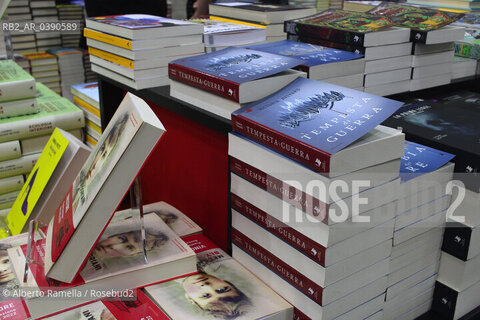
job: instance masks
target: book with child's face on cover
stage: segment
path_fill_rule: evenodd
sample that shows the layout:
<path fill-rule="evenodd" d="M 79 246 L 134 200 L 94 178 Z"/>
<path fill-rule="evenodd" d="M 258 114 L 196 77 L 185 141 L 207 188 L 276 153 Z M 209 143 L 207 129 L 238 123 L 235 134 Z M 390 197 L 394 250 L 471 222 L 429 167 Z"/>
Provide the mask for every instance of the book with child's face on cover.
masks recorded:
<path fill-rule="evenodd" d="M 284 300 L 233 259 L 202 235 L 195 235 L 182 238 L 197 253 L 197 262 L 198 274 L 144 288 L 146 292 L 172 319 L 224 319 L 247 320 L 260 319 L 276 314 L 285 319 L 292 318 L 292 307 Z"/>

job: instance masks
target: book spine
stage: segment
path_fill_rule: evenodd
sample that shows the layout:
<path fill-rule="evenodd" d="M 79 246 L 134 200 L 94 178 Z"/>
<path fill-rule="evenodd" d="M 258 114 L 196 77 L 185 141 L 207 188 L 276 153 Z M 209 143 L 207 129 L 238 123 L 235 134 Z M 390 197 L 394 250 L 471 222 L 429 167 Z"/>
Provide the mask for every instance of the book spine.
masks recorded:
<path fill-rule="evenodd" d="M 26 98 L 35 98 L 36 92 L 35 79 L 30 79 L 18 81 L 12 81 L 0 83 L 0 101 L 7 101 Z"/>
<path fill-rule="evenodd" d="M 231 194 L 231 207 L 243 215 L 278 237 L 291 246 L 304 254 L 312 260 L 324 267 L 325 265 L 325 254 L 326 248 L 289 226 L 256 207 L 234 194 Z"/>
<path fill-rule="evenodd" d="M 451 320 L 455 319 L 455 314 L 458 296 L 458 292 L 447 286 L 437 281 L 435 284 L 435 286 L 432 304 L 431 310 L 435 312 L 442 315 L 442 319 Z"/>
<path fill-rule="evenodd" d="M 14 191 L 4 194 L 0 194 L 0 209 L 4 209 L 12 207 L 12 206 L 14 203 L 20 192 L 21 191 Z"/>
<path fill-rule="evenodd" d="M 85 126 L 83 111 L 79 109 L 77 111 L 35 118 L 10 122 L 2 124 L 0 131 L 0 142 L 9 141 L 9 140 L 29 138 L 36 136 L 46 135 L 52 133 L 56 126 L 65 130 L 69 130 L 81 128 Z"/>
<path fill-rule="evenodd" d="M 480 59 L 480 44 L 462 43 L 455 43 L 455 49 L 454 47 L 455 54 L 456 56 L 460 56 L 469 58 L 474 59 Z"/>
<path fill-rule="evenodd" d="M 188 84 L 233 101 L 239 103 L 239 91 L 240 87 L 238 83 L 232 82 L 225 79 L 213 76 L 205 73 L 199 72 L 193 69 L 169 62 L 168 69 L 169 78 L 184 83 Z"/>
<path fill-rule="evenodd" d="M 40 153 L 35 154 L 19 157 L 21 158 L 0 162 L 0 178 L 4 178 L 22 174 L 26 174 L 32 170 L 40 155 Z"/>
<path fill-rule="evenodd" d="M 20 100 L 12 102 L 0 103 L 0 119 L 5 118 L 18 116 L 39 113 L 39 108 L 38 108 L 36 99 L 26 99 L 24 100 Z"/>
<path fill-rule="evenodd" d="M 22 187 L 24 183 L 24 179 L 23 175 L 16 175 L 18 176 L 14 176 L 0 179 L 0 194 L 4 194 L 16 191 L 21 190 Z"/>
<path fill-rule="evenodd" d="M 460 223 L 454 222 L 448 222 L 445 229 L 443 241 L 442 246 L 442 251 L 446 252 L 459 259 L 467 262 L 469 252 L 472 229 L 469 227 Z"/>
<path fill-rule="evenodd" d="M 75 104 L 89 112 L 95 116 L 100 119 L 100 110 L 96 108 L 80 98 L 75 96 L 73 96 L 73 100 Z"/>
<path fill-rule="evenodd" d="M 232 242 L 270 270 L 289 283 L 303 293 L 313 301 L 321 306 L 322 305 L 323 289 L 315 283 L 268 251 L 250 239 L 242 233 L 235 229 L 232 229 Z"/>
<path fill-rule="evenodd" d="M 361 33 L 344 30 L 335 29 L 316 25 L 312 25 L 308 24 L 298 23 L 294 21 L 286 21 L 284 27 L 284 31 L 287 33 L 313 38 L 321 38 L 321 39 L 335 42 L 339 42 L 347 44 L 353 44 L 357 46 L 363 46 L 364 43 L 365 33 Z"/>
<path fill-rule="evenodd" d="M 88 52 L 92 55 L 98 58 L 111 62 L 130 69 L 133 70 L 135 69 L 135 65 L 134 61 L 114 54 L 101 50 L 92 47 L 88 47 Z"/>
<path fill-rule="evenodd" d="M 361 54 L 365 54 L 365 47 L 359 46 L 355 46 L 348 44 L 336 42 L 329 41 L 317 38 L 312 38 L 295 35 L 291 34 L 287 34 L 287 38 L 288 40 L 297 41 L 318 45 L 331 48 L 347 51 L 356 53 Z"/>
<path fill-rule="evenodd" d="M 9 141 L 1 143 L 0 144 L 0 161 L 4 161 L 12 159 L 18 158 L 21 156 L 21 152 L 20 143 L 17 139 L 13 141 Z"/>
<path fill-rule="evenodd" d="M 292 159 L 304 164 L 313 170 L 320 173 L 329 174 L 330 168 L 330 163 L 331 155 L 299 141 L 291 138 L 281 133 L 261 125 L 243 117 L 240 115 L 232 114 L 232 130 L 237 132 L 272 149 L 277 151 Z"/>
<path fill-rule="evenodd" d="M 410 42 L 421 43 L 426 43 L 428 35 L 428 31 L 412 30 L 411 29 L 410 38 Z"/>

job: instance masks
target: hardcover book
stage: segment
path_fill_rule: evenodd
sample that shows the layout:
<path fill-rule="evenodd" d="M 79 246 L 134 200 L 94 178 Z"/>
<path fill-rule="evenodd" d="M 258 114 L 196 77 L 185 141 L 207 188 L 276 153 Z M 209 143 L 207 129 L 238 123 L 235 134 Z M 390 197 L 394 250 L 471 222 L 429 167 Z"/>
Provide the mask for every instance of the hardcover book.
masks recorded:
<path fill-rule="evenodd" d="M 12 60 L 0 60 L 0 101 L 8 101 L 26 98 L 33 98 L 36 94 L 35 79 L 15 62 Z"/>
<path fill-rule="evenodd" d="M 284 31 L 288 33 L 306 37 L 319 38 L 330 41 L 356 45 L 357 46 L 365 46 L 369 45 L 369 38 L 373 33 L 377 33 L 374 37 L 385 37 L 385 33 L 378 33 L 390 27 L 394 26 L 394 22 L 389 17 L 364 13 L 335 9 L 330 9 L 311 16 L 294 20 L 286 21 Z M 408 38 L 400 42 L 408 42 Z"/>
<path fill-rule="evenodd" d="M 249 46 L 249 49 L 302 59 L 303 63 L 295 69 L 307 72 L 310 78 L 322 79 L 340 76 L 348 74 L 363 73 L 365 65 L 363 61 L 358 61 L 358 68 L 352 69 L 353 65 L 347 64 L 338 65 L 342 62 L 356 60 L 363 58 L 363 55 L 352 52 L 344 51 L 316 45 L 288 40 L 285 40 L 276 42 Z M 332 70 L 326 70 L 325 65 L 329 64 L 333 67 L 340 70 L 335 72 Z"/>
<path fill-rule="evenodd" d="M 118 36 L 127 38 L 131 40 L 142 38 L 157 38 L 177 36 L 196 34 L 203 34 L 203 26 L 192 22 L 171 19 L 157 16 L 141 14 L 127 14 L 125 15 L 120 15 L 93 17 L 86 20 L 86 27 L 92 29 Z"/>
<path fill-rule="evenodd" d="M 151 109 L 143 100 L 131 94 L 127 94 L 112 118 L 97 145 L 74 180 L 73 184 L 68 188 L 48 227 L 45 255 L 45 275 L 56 280 L 69 283 L 73 281 L 86 261 L 128 189 L 146 160 L 160 139 L 165 130 L 163 126 Z"/>
<path fill-rule="evenodd" d="M 114 291 L 121 291 L 153 284 L 179 277 L 196 273 L 195 255 L 192 249 L 181 239 L 156 215 L 148 215 L 144 217 L 145 233 L 145 242 L 142 241 L 142 230 L 139 220 L 131 218 L 109 224 L 99 241 L 95 246 L 85 265 L 73 283 L 63 283 L 46 277 L 43 263 L 46 246 L 45 239 L 38 240 L 34 245 L 33 254 L 34 260 L 41 263 L 31 263 L 27 281 L 20 284 L 23 289 L 31 288 L 38 293 L 26 299 L 27 305 L 34 318 L 38 318 L 74 307 L 79 304 L 95 300 L 95 296 L 86 295 L 75 299 L 53 299 L 46 294 L 42 296 L 39 292 L 58 291 L 67 296 L 68 292 L 72 293 L 97 288 L 110 288 Z M 9 249 L 9 254 L 17 279 L 23 279 L 23 274 L 27 245 Z M 146 261 L 144 253 L 146 249 Z"/>
<path fill-rule="evenodd" d="M 352 171 L 342 168 L 340 163 L 341 155 L 340 151 L 363 136 L 396 111 L 404 103 L 325 83 L 307 79 L 299 78 L 278 92 L 266 98 L 248 105 L 232 113 L 232 128 L 239 133 L 308 166 L 313 170 L 328 175 L 332 172 L 345 174 Z"/>
<path fill-rule="evenodd" d="M 241 320 L 263 319 L 276 315 L 275 319 L 292 319 L 292 307 L 284 300 L 204 236 L 199 234 L 183 238 L 186 243 L 191 246 L 197 255 L 197 262 L 198 274 L 163 283 L 145 288 L 147 295 L 159 305 L 171 319 L 232 319 Z"/>
<path fill-rule="evenodd" d="M 288 72 L 288 69 L 299 65 L 303 62 L 298 59 L 249 49 L 230 47 L 222 50 L 202 55 L 179 59 L 169 62 L 169 75 L 170 79 L 176 80 L 199 88 L 239 103 L 244 103 L 254 101 L 274 92 L 283 86 L 289 83 L 300 75 L 296 73 Z M 259 86 L 263 90 L 258 90 Z"/>

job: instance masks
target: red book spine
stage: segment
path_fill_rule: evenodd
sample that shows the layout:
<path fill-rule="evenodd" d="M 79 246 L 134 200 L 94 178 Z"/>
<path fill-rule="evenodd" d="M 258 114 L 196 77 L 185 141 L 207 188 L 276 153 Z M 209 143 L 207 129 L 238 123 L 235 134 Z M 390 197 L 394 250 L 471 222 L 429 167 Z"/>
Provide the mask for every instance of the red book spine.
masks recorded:
<path fill-rule="evenodd" d="M 270 148 L 277 151 L 282 154 L 303 164 L 315 171 L 321 173 L 329 174 L 330 170 L 330 166 L 331 154 L 320 150 L 312 146 L 288 136 L 282 133 L 252 121 L 240 115 L 232 114 L 232 129 L 237 132 Z"/>
<path fill-rule="evenodd" d="M 168 67 L 169 78 L 201 89 L 233 101 L 239 103 L 239 92 L 240 84 L 226 79 L 209 74 L 171 62 Z"/>
<path fill-rule="evenodd" d="M 312 240 L 296 230 L 277 219 L 269 215 L 265 212 L 252 205 L 243 199 L 234 194 L 231 194 L 231 207 L 256 223 L 268 231 L 275 235 L 294 248 L 298 250 L 320 265 L 325 267 L 325 254 L 326 248 Z"/>
<path fill-rule="evenodd" d="M 317 304 L 322 305 L 322 298 L 323 288 L 321 287 L 287 264 L 260 246 L 236 229 L 232 229 L 232 242 L 266 267 L 303 293 Z"/>
<path fill-rule="evenodd" d="M 294 315 L 293 320 L 312 320 L 311 318 L 306 315 L 298 309 L 294 307 Z"/>
<path fill-rule="evenodd" d="M 266 191 L 287 202 L 306 213 L 327 224 L 328 222 L 328 215 L 329 205 L 306 193 L 280 180 L 269 175 L 262 171 L 239 160 L 233 157 L 230 157 L 230 170 L 234 173 L 254 184 Z"/>

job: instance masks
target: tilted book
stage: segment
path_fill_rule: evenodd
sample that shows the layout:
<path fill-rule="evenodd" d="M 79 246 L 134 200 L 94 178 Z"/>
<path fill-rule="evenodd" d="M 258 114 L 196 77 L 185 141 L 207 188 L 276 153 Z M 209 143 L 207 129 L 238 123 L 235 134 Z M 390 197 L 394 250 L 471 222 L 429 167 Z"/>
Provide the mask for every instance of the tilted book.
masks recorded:
<path fill-rule="evenodd" d="M 361 46 L 379 45 L 392 43 L 393 37 L 399 37 L 398 42 L 407 42 L 410 35 L 401 29 L 386 29 L 395 25 L 390 17 L 336 9 L 330 9 L 311 16 L 294 20 L 286 21 L 284 31 L 290 34 L 294 34 L 314 38 L 320 38 L 326 40 Z"/>
<path fill-rule="evenodd" d="M 212 319 L 217 318 L 242 320 L 263 319 L 273 315 L 277 315 L 276 319 L 292 319 L 292 307 L 279 296 L 203 235 L 193 235 L 182 239 L 197 253 L 197 262 L 198 274 L 167 282 L 145 288 L 146 294 L 163 309 L 171 319 Z"/>
<path fill-rule="evenodd" d="M 23 282 L 23 275 L 27 245 L 9 249 L 9 255 L 17 278 L 22 280 L 20 287 L 25 290 L 30 290 L 33 294 L 25 300 L 33 318 L 39 318 L 77 306 L 98 299 L 95 295 L 86 294 L 79 297 L 74 293 L 83 292 L 89 292 L 93 289 L 102 290 L 108 289 L 119 292 L 126 290 L 150 285 L 196 273 L 196 260 L 194 251 L 181 239 L 156 215 L 148 215 L 144 217 L 145 233 L 145 242 L 142 241 L 142 231 L 139 219 L 128 219 L 116 222 L 109 225 L 89 256 L 87 262 L 73 283 L 63 283 L 46 277 L 44 267 L 41 262 L 44 262 L 44 255 L 48 245 L 44 239 L 38 240 L 33 246 L 33 259 L 39 263 L 30 263 L 27 281 Z M 69 297 L 68 293 L 79 299 L 53 298 L 47 292 L 56 292 L 59 297 Z M 145 246 L 147 260 L 145 260 L 143 242 Z"/>
<path fill-rule="evenodd" d="M 304 62 L 299 66 L 295 68 L 299 70 L 307 72 L 309 78 L 322 79 L 360 73 L 363 73 L 365 69 L 365 63 L 362 59 L 363 55 L 352 52 L 344 51 L 316 45 L 288 40 L 284 40 L 270 43 L 248 46 L 248 48 L 260 51 L 298 58 Z"/>
<path fill-rule="evenodd" d="M 53 214 L 63 198 L 67 189 L 73 182 L 74 177 L 77 175 L 90 153 L 90 149 L 84 145 L 85 144 L 69 133 L 57 128 L 51 136 L 33 169 L 7 217 L 7 223 L 10 233 L 14 235 L 19 233 L 28 231 L 28 221 L 34 219 L 38 220 L 46 224 L 50 222 Z"/>
<path fill-rule="evenodd" d="M 36 94 L 35 79 L 15 62 L 12 60 L 0 60 L 0 101 L 8 101 L 26 98 L 33 98 Z"/>
<path fill-rule="evenodd" d="M 274 92 L 292 81 L 300 75 L 295 72 L 286 71 L 301 64 L 301 60 L 269 53 L 241 48 L 230 47 L 225 49 L 207 54 L 184 58 L 175 60 L 169 63 L 169 78 L 188 84 L 236 102 L 241 103 L 254 101 Z"/>
<path fill-rule="evenodd" d="M 89 83 L 85 83 L 72 85 L 71 90 L 72 94 L 77 96 L 92 106 L 98 109 L 99 109 L 99 93 L 98 82 L 91 82 Z"/>
<path fill-rule="evenodd" d="M 163 126 L 149 106 L 141 99 L 132 94 L 127 94 L 110 121 L 101 138 L 65 195 L 48 227 L 45 255 L 45 275 L 53 279 L 68 283 L 72 282 L 87 259 L 118 206 L 146 160 L 160 139 L 165 130 Z"/>
<path fill-rule="evenodd" d="M 113 35 L 127 38 L 131 40 L 137 39 L 170 37 L 203 33 L 203 26 L 192 22 L 185 21 L 166 18 L 157 16 L 141 14 L 127 14 L 125 15 L 120 15 L 93 17 L 86 20 L 86 27 L 95 30 L 112 34 Z"/>
<path fill-rule="evenodd" d="M 349 89 L 309 79 L 299 78 L 278 92 L 266 98 L 248 105 L 232 113 L 232 129 L 240 134 L 245 136 L 306 165 L 313 170 L 330 176 L 343 174 L 376 164 L 374 154 L 365 154 L 364 159 L 367 163 L 361 163 L 358 152 L 365 152 L 367 149 L 374 153 L 375 144 L 364 146 L 361 151 L 356 148 L 348 149 L 352 152 L 340 152 L 346 147 L 366 134 L 396 111 L 404 103 Z M 349 163 L 348 159 L 358 159 L 355 163 Z"/>

